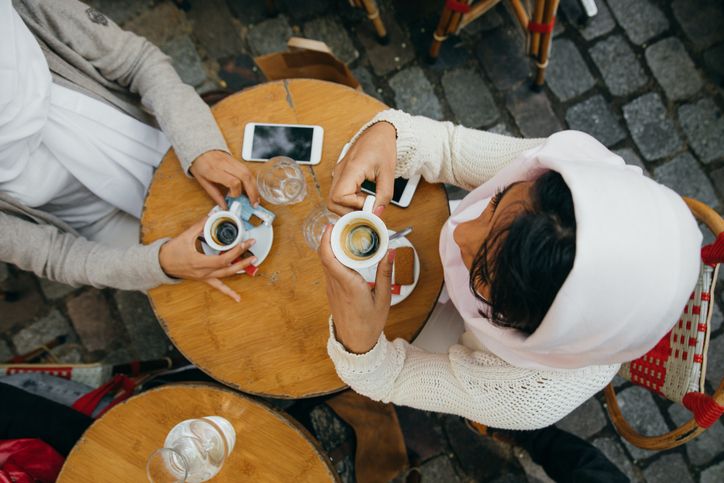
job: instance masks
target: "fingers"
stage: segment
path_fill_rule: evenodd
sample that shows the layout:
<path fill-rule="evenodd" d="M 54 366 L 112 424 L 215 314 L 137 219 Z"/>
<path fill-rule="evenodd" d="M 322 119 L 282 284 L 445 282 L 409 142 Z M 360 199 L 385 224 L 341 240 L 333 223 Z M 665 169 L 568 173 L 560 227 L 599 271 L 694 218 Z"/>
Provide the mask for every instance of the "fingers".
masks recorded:
<path fill-rule="evenodd" d="M 204 216 L 201 220 L 195 223 L 188 228 L 184 234 L 190 238 L 195 239 L 200 236 L 203 236 L 203 230 L 207 220 L 209 216 Z"/>
<path fill-rule="evenodd" d="M 374 291 L 375 295 L 375 304 L 380 308 L 389 306 L 391 302 L 391 281 L 393 269 L 393 265 L 395 256 L 395 250 L 393 249 L 388 251 L 387 255 L 385 257 L 378 265 L 376 276 L 375 287 Z"/>
<path fill-rule="evenodd" d="M 363 206 L 366 196 L 360 193 L 361 184 L 365 181 L 365 177 L 364 172 L 352 166 L 348 165 L 336 177 L 329 197 L 328 206 L 330 210 L 342 215 L 348 212 L 361 209 Z"/>
<path fill-rule="evenodd" d="M 224 171 L 224 172 L 220 174 L 220 182 L 229 189 L 229 197 L 237 197 L 241 195 L 242 189 L 242 181 L 234 175 L 229 173 L 228 171 Z"/>
<path fill-rule="evenodd" d="M 241 299 L 240 295 L 225 284 L 216 278 L 207 278 L 204 282 L 236 301 L 238 303 Z"/>
<path fill-rule="evenodd" d="M 223 209 L 227 209 L 227 206 L 225 198 L 220 189 L 215 185 L 199 177 L 198 182 L 207 193 L 213 201 Z"/>
<path fill-rule="evenodd" d="M 252 246 L 254 245 L 255 241 L 254 239 L 250 239 L 240 243 L 240 244 L 231 249 L 216 257 L 218 261 L 217 267 L 228 266 Z"/>
<path fill-rule="evenodd" d="M 394 190 L 394 171 L 387 170 L 383 170 L 377 175 L 376 184 L 376 190 L 375 197 L 376 195 L 375 208 L 381 207 L 386 207 L 390 202 L 392 198 Z"/>
<path fill-rule="evenodd" d="M 331 239 L 332 225 L 327 225 L 320 242 L 319 255 L 324 269 L 328 276 L 337 279 L 343 279 L 349 276 L 350 269 L 341 264 L 335 257 L 331 247 Z"/>
<path fill-rule="evenodd" d="M 234 159 L 225 166 L 225 171 L 237 179 L 240 180 L 244 190 L 252 205 L 256 206 L 259 202 L 259 195 L 256 184 L 254 175 L 245 167 L 241 165 L 238 161 Z"/>
<path fill-rule="evenodd" d="M 248 266 L 256 262 L 257 258 L 253 256 L 241 260 L 227 267 L 222 268 L 214 271 L 209 274 L 209 277 L 217 278 L 221 279 L 235 275 L 244 270 Z"/>

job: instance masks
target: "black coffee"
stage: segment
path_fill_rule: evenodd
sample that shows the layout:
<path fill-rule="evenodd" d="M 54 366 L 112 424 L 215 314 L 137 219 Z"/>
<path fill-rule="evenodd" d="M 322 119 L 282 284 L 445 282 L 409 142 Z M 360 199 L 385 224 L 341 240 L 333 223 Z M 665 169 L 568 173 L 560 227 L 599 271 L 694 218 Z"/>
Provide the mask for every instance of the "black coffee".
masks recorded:
<path fill-rule="evenodd" d="M 227 221 L 223 221 L 215 227 L 214 237 L 219 244 L 224 246 L 232 244 L 236 239 L 238 235 L 238 229 L 235 223 Z"/>
<path fill-rule="evenodd" d="M 379 235 L 373 226 L 370 226 L 364 219 L 356 222 L 351 222 L 343 231 L 342 238 L 342 242 L 343 251 L 350 257 L 357 260 L 364 259 L 371 257 L 377 252 L 380 242 Z"/>

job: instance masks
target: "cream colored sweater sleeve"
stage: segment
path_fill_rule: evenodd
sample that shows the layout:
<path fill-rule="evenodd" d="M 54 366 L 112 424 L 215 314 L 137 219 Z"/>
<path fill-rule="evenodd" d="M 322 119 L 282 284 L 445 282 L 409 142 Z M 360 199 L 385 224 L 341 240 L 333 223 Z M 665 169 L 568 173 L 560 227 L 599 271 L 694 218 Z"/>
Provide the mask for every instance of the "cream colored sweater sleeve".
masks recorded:
<path fill-rule="evenodd" d="M 494 176 L 499 170 L 526 150 L 540 146 L 545 142 L 546 138 L 522 139 L 468 128 L 448 122 L 437 121 L 421 116 L 413 116 L 402 111 L 390 109 L 379 113 L 362 128 L 353 138 L 352 143 L 370 126 L 381 121 L 390 122 L 397 131 L 397 155 L 395 175 L 407 178 L 420 174 L 429 183 L 448 183 L 470 190 L 479 186 Z"/>
<path fill-rule="evenodd" d="M 615 376 L 620 364 L 593 366 L 571 370 L 534 370 L 514 367 L 491 353 L 472 350 L 462 345 L 453 345 L 447 354 L 429 353 L 413 346 L 400 338 L 390 343 L 383 333 L 372 350 L 360 355 L 350 353 L 335 339 L 333 325 L 330 320 L 330 336 L 327 349 L 339 377 L 355 391 L 372 399 L 421 409 L 458 415 L 495 428 L 522 430 L 538 429 L 557 422 L 604 387 Z"/>

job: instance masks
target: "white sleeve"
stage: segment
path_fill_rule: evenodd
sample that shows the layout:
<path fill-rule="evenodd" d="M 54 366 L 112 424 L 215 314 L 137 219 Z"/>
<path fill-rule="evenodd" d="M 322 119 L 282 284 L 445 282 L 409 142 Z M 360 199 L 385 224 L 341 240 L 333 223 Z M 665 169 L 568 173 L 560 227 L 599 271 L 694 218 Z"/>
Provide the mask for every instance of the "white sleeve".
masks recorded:
<path fill-rule="evenodd" d="M 397 155 L 395 175 L 407 178 L 420 174 L 430 183 L 448 183 L 467 189 L 472 189 L 479 186 L 493 177 L 498 171 L 525 151 L 540 146 L 545 142 L 546 138 L 525 139 L 506 136 L 468 128 L 448 122 L 437 121 L 421 116 L 413 116 L 402 111 L 391 109 L 379 113 L 353 137 L 352 143 L 370 126 L 378 122 L 385 121 L 391 123 L 397 131 Z"/>
<path fill-rule="evenodd" d="M 328 352 L 340 378 L 354 390 L 372 399 L 426 410 L 458 415 L 489 426 L 504 429 L 529 430 L 541 428 L 557 422 L 604 387 L 618 371 L 619 365 L 593 366 L 571 370 L 537 370 L 517 368 L 489 353 L 471 350 L 461 345 L 453 345 L 447 354 L 428 353 L 413 346 L 401 339 L 389 342 L 382 333 L 375 347 L 367 353 L 359 355 L 350 353 L 335 339 L 333 326 L 330 321 L 330 337 L 328 341 Z"/>

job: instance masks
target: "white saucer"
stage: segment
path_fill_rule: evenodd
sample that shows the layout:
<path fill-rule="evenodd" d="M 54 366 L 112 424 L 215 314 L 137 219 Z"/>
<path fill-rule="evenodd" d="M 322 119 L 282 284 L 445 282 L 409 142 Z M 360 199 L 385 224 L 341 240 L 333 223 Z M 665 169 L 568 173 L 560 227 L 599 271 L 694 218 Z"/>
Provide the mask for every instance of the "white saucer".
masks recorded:
<path fill-rule="evenodd" d="M 420 274 L 420 261 L 416 250 L 410 241 L 405 236 L 394 240 L 389 243 L 389 248 L 412 247 L 414 252 L 414 282 L 409 285 L 401 285 L 400 294 L 392 294 L 391 299 L 391 305 L 395 305 L 406 299 L 412 292 L 415 288 L 418 282 Z M 376 277 L 377 265 L 374 266 L 357 270 L 367 282 L 375 282 Z M 391 235 L 395 232 L 389 231 L 390 235 Z M 394 281 L 394 268 L 392 281 Z"/>

